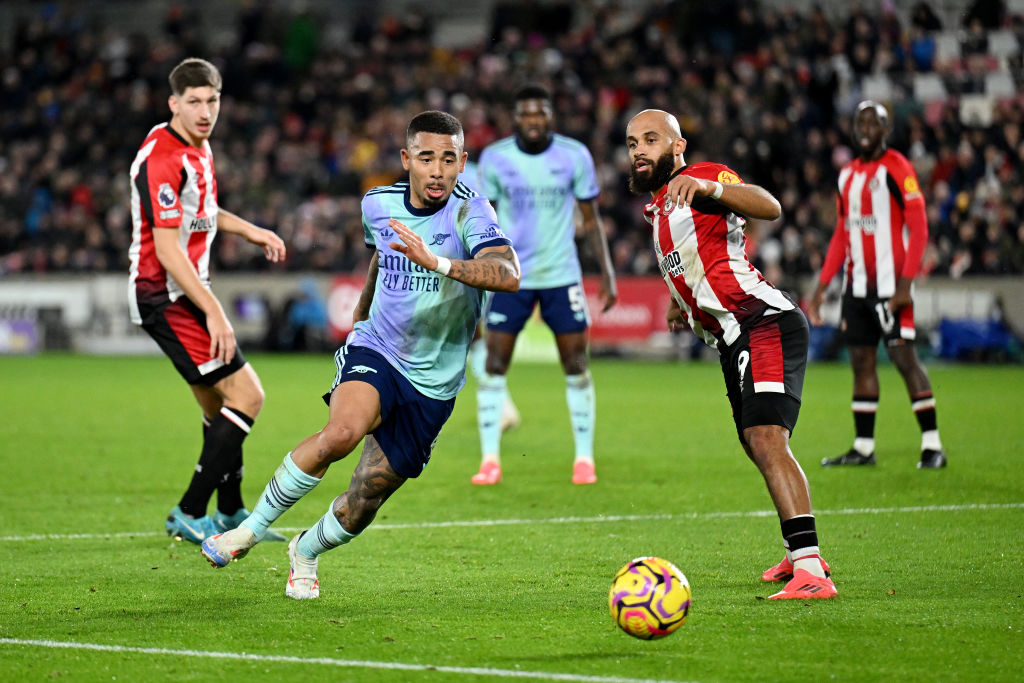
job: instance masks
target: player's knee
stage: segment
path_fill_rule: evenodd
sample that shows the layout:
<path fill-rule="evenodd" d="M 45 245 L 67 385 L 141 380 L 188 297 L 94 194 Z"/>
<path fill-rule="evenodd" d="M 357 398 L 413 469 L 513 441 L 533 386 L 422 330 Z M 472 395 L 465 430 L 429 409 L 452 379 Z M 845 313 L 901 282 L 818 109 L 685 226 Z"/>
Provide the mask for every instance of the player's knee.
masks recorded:
<path fill-rule="evenodd" d="M 585 353 L 568 358 L 563 361 L 563 369 L 566 376 L 584 376 L 587 371 L 587 362 Z M 586 380 L 589 382 L 589 375 Z"/>
<path fill-rule="evenodd" d="M 323 465 L 342 459 L 354 449 L 363 436 L 347 425 L 329 424 L 318 434 L 318 457 Z"/>
<path fill-rule="evenodd" d="M 503 376 L 507 374 L 509 362 L 505 359 L 495 358 L 489 355 L 485 364 L 485 370 L 488 375 L 498 375 Z"/>
<path fill-rule="evenodd" d="M 748 454 L 755 463 L 760 467 L 770 464 L 773 459 L 780 457 L 788 457 L 787 437 L 788 431 L 783 427 L 776 425 L 761 425 L 744 429 L 744 437 L 748 446 Z"/>
<path fill-rule="evenodd" d="M 248 396 L 249 408 L 248 414 L 254 418 L 261 410 L 265 401 L 265 393 L 262 387 L 257 384 Z"/>

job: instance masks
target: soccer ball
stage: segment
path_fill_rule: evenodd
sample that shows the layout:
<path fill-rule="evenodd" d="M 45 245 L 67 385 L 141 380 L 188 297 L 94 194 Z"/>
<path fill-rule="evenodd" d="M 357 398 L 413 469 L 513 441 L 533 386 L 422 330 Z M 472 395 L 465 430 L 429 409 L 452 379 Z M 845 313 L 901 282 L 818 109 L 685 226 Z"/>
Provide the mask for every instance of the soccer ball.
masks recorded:
<path fill-rule="evenodd" d="M 683 573 L 672 563 L 657 557 L 640 557 L 631 561 L 619 570 L 613 579 L 609 593 L 609 606 L 612 617 L 620 628 L 628 634 L 637 638 L 650 640 L 665 637 L 683 625 L 687 617 L 691 602 L 691 589 Z"/>

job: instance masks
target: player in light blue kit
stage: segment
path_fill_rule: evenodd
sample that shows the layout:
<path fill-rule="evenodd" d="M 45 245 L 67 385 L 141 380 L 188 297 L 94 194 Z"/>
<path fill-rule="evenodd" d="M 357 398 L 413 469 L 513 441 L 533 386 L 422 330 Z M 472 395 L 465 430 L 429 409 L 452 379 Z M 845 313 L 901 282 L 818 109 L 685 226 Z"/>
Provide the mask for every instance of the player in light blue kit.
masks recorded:
<path fill-rule="evenodd" d="M 365 438 L 362 453 L 347 491 L 333 501 L 328 511 L 312 528 L 295 536 L 289 544 L 290 572 L 285 595 L 299 600 L 319 597 L 317 556 L 352 539 L 371 523 L 380 507 L 407 479 L 419 476 L 428 461 L 438 434 L 453 410 L 456 395 L 465 383 L 466 353 L 481 312 L 482 290 L 516 292 L 520 283 L 519 258 L 500 229 L 489 202 L 456 180 L 466 160 L 461 123 L 450 114 L 428 110 L 411 119 L 401 156 L 410 180 L 369 191 L 361 201 L 366 244 L 375 251 L 364 289 L 354 313 L 354 329 L 336 355 L 337 372 L 330 392 L 323 397 L 330 407 L 327 426 L 299 443 L 283 460 L 250 516 L 235 530 L 207 538 L 201 553 L 217 568 L 244 556 L 264 535 L 269 525 L 319 483 L 331 464 L 345 457 Z"/>
<path fill-rule="evenodd" d="M 553 113 L 550 93 L 541 86 L 527 85 L 515 93 L 515 135 L 495 142 L 484 149 L 478 163 L 479 190 L 496 204 L 500 225 L 516 246 L 522 265 L 522 288 L 516 293 L 495 292 L 485 314 L 487 356 L 484 377 L 480 380 L 477 394 L 482 460 L 479 472 L 471 478 L 472 483 L 482 485 L 497 484 L 502 478 L 500 459 L 501 414 L 507 391 L 506 376 L 518 335 L 538 303 L 543 320 L 553 331 L 566 381 L 566 395 L 575 445 L 575 457 L 572 480 L 576 485 L 596 483 L 593 448 L 595 416 L 595 392 L 587 366 L 587 331 L 589 320 L 575 241 L 575 208 L 579 207 L 584 235 L 601 268 L 600 296 L 604 312 L 614 305 L 617 295 L 613 267 L 597 207 L 598 185 L 591 155 L 583 144 L 553 132 Z"/>

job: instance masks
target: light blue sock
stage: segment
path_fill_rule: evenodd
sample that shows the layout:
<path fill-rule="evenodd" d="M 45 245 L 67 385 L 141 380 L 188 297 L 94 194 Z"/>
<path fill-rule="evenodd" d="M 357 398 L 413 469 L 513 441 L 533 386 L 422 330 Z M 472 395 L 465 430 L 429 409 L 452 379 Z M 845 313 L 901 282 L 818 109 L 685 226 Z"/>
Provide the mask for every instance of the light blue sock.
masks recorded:
<path fill-rule="evenodd" d="M 574 435 L 576 459 L 593 460 L 593 448 L 595 417 L 595 393 L 589 372 L 578 375 L 566 375 L 566 398 L 570 414 L 570 420 Z"/>
<path fill-rule="evenodd" d="M 469 362 L 468 364 L 473 375 L 477 379 L 478 383 L 482 381 L 486 374 L 486 364 L 487 352 L 485 339 L 482 337 L 471 343 L 469 351 Z"/>
<path fill-rule="evenodd" d="M 478 387 L 477 395 L 478 423 L 482 455 L 486 458 L 490 457 L 497 458 L 500 453 L 500 443 L 501 431 L 500 426 L 501 414 L 505 396 L 507 382 L 505 376 L 485 374 Z"/>
<path fill-rule="evenodd" d="M 353 534 L 346 531 L 334 515 L 333 501 L 326 514 L 311 528 L 302 535 L 296 546 L 296 551 L 308 558 L 314 558 L 331 549 L 347 543 L 353 539 L 358 534 Z"/>
<path fill-rule="evenodd" d="M 302 472 L 292 460 L 290 452 L 284 459 L 269 482 L 251 514 L 242 524 L 254 532 L 258 540 L 262 538 L 268 527 L 303 496 L 313 489 L 322 479 Z"/>

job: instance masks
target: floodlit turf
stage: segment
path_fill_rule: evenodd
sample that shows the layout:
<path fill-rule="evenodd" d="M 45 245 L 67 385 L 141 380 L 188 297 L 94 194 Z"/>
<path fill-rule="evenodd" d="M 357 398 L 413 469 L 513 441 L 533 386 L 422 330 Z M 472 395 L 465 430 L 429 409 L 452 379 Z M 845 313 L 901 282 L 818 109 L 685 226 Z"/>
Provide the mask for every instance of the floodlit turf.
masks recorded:
<path fill-rule="evenodd" d="M 199 447 L 201 423 L 188 391 L 165 359 L 58 356 L 0 359 L 0 680 L 9 681 L 66 677 L 72 680 L 232 680 L 477 681 L 513 678 L 589 681 L 1019 680 L 1024 658 L 1024 434 L 1023 367 L 930 366 L 949 465 L 945 471 L 917 471 L 919 433 L 900 379 L 891 366 L 883 366 L 876 468 L 822 470 L 817 463 L 851 444 L 850 371 L 845 365 L 811 365 L 793 447 L 811 482 L 822 546 L 840 593 L 836 600 L 780 603 L 764 600 L 776 587 L 759 582 L 760 572 L 782 558 L 778 525 L 760 476 L 738 448 L 717 363 L 593 362 L 598 400 L 597 485 L 570 485 L 572 448 L 561 373 L 555 365 L 514 365 L 509 382 L 524 424 L 503 438 L 505 480 L 493 488 L 468 483 L 479 462 L 473 391 L 463 393 L 425 474 L 396 493 L 362 537 L 320 558 L 321 600 L 299 603 L 283 596 L 288 564 L 284 544 L 263 543 L 242 561 L 216 572 L 202 561 L 196 548 L 164 537 L 162 521 L 187 482 Z M 327 412 L 319 398 L 335 373 L 329 356 L 253 356 L 268 395 L 264 409 L 246 445 L 246 500 L 251 504 L 291 445 L 323 425 Z M 633 640 L 616 629 L 607 611 L 607 588 L 616 569 L 636 555 L 663 555 L 687 573 L 695 599 L 688 623 L 666 640 Z M 295 531 L 314 522 L 345 487 L 357 456 L 333 466 L 324 483 L 278 522 Z"/>

